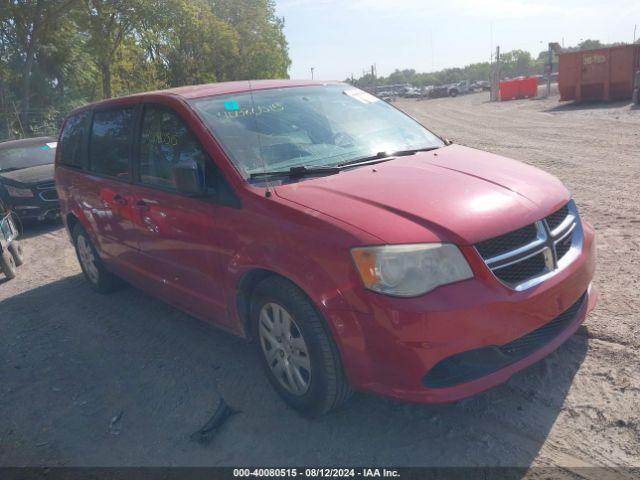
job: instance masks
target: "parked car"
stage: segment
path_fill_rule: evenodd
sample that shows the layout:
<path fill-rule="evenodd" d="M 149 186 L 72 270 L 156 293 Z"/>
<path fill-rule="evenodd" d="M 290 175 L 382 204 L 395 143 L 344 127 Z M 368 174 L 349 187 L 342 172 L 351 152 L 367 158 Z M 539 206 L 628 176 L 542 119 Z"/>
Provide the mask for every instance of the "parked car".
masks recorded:
<path fill-rule="evenodd" d="M 476 88 L 476 83 L 469 80 L 464 80 L 450 86 L 448 90 L 448 95 L 454 97 L 460 94 L 466 94 L 475 92 Z"/>
<path fill-rule="evenodd" d="M 0 199 L 0 270 L 8 280 L 15 278 L 17 273 L 17 268 L 23 264 L 24 260 L 22 248 L 17 239 L 19 234 L 18 229 L 13 220 L 13 213 L 9 211 Z"/>
<path fill-rule="evenodd" d="M 450 85 L 442 85 L 438 86 L 434 86 L 430 89 L 429 89 L 427 94 L 429 98 L 440 98 L 449 96 L 449 91 Z"/>
<path fill-rule="evenodd" d="M 403 94 L 404 99 L 405 98 L 418 98 L 422 96 L 422 91 L 420 88 L 412 87 L 408 87 Z"/>
<path fill-rule="evenodd" d="M 396 96 L 394 92 L 390 91 L 380 91 L 377 95 L 377 97 L 384 101 L 388 103 L 394 102 L 396 100 Z"/>
<path fill-rule="evenodd" d="M 461 82 L 448 86 L 447 91 L 447 95 L 451 97 L 456 97 L 458 94 L 463 93 L 468 93 L 469 89 L 465 83 L 464 82 Z"/>
<path fill-rule="evenodd" d="M 488 91 L 490 91 L 491 88 L 490 81 L 480 80 L 479 81 L 475 81 L 473 84 L 473 88 L 477 90 Z"/>
<path fill-rule="evenodd" d="M 98 292 L 112 292 L 124 280 L 193 315 L 255 342 L 265 372 L 276 391 L 294 408 L 314 416 L 345 403 L 353 390 L 363 390 L 406 401 L 430 403 L 454 401 L 495 386 L 552 352 L 575 332 L 597 300 L 591 285 L 595 267 L 594 229 L 580 216 L 568 190 L 557 178 L 526 164 L 445 141 L 379 98 L 345 84 L 271 80 L 185 87 L 99 102 L 72 112 L 61 130 L 56 162 L 56 177 L 63 217 L 88 283 Z"/>
<path fill-rule="evenodd" d="M 49 137 L 28 138 L 0 143 L 0 200 L 22 220 L 45 220 L 59 217 L 59 210 L 58 198 L 54 183 L 54 162 L 56 147 L 56 139 Z"/>
<path fill-rule="evenodd" d="M 464 94 L 472 92 L 472 86 L 471 82 L 466 80 L 457 83 L 449 84 L 438 86 L 433 87 L 429 92 L 429 98 L 439 98 L 448 96 L 455 97 L 460 94 Z"/>

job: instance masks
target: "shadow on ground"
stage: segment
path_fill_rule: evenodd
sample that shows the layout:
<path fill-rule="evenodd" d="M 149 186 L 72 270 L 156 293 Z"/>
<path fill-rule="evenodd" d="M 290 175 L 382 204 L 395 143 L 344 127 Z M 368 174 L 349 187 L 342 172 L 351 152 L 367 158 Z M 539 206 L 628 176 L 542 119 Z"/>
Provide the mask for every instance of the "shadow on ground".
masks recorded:
<path fill-rule="evenodd" d="M 24 222 L 16 222 L 20 232 L 20 239 L 26 239 L 31 238 L 51 232 L 63 228 L 63 222 L 59 219 L 54 220 L 46 220 L 39 222 L 32 221 Z"/>
<path fill-rule="evenodd" d="M 405 405 L 368 395 L 357 395 L 343 410 L 316 420 L 301 418 L 278 399 L 263 375 L 252 346 L 172 308 L 131 287 L 107 297 L 93 293 L 78 274 L 1 301 L 0 346 L 4 358 L 0 365 L 0 398 L 4 420 L 0 428 L 0 465 L 257 465 L 261 466 L 308 465 L 347 465 L 530 466 L 559 415 L 575 374 L 588 351 L 585 328 L 547 359 L 513 377 L 506 385 L 454 405 L 436 406 Z M 242 414 L 231 417 L 207 447 L 190 440 L 190 435 L 209 419 L 221 395 Z"/>
<path fill-rule="evenodd" d="M 552 113 L 586 110 L 621 109 L 619 108 L 628 107 L 633 110 L 636 106 L 631 103 L 630 100 L 624 100 L 620 101 L 593 101 L 571 102 L 564 102 L 554 107 L 544 110 L 545 112 Z"/>

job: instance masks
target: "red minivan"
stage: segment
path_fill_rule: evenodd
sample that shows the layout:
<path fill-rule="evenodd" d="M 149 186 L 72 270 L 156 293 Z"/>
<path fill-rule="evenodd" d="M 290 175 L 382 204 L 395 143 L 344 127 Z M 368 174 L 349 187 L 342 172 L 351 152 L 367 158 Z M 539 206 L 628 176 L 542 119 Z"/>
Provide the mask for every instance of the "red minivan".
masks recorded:
<path fill-rule="evenodd" d="M 348 84 L 288 81 L 261 81 L 212 84 L 147 93 L 92 104 L 72 112 L 66 119 L 57 145 L 56 178 L 63 216 L 88 283 L 99 292 L 110 292 L 126 281 L 195 316 L 255 342 L 267 374 L 275 389 L 291 406 L 308 415 L 323 414 L 347 400 L 353 390 L 369 391 L 405 401 L 430 403 L 455 401 L 496 385 L 552 352 L 575 332 L 597 300 L 591 285 L 595 267 L 594 229 L 581 218 L 569 192 L 558 179 L 531 166 L 444 140 L 385 102 Z"/>

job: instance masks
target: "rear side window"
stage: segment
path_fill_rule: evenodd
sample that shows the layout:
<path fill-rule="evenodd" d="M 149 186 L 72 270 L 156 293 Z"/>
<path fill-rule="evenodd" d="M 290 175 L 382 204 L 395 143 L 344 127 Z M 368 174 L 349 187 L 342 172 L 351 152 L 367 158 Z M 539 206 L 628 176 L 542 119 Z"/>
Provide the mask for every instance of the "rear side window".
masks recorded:
<path fill-rule="evenodd" d="M 163 108 L 152 106 L 145 106 L 141 135 L 140 160 L 140 176 L 139 181 L 143 184 L 176 190 L 172 172 L 174 166 L 181 164 L 197 163 L 202 169 L 207 163 L 206 156 L 199 144 L 189 131 L 185 123 L 174 113 Z"/>
<path fill-rule="evenodd" d="M 130 138 L 134 125 L 134 108 L 125 108 L 96 111 L 94 114 L 89 147 L 90 171 L 101 174 L 122 179 L 129 179 Z"/>
<path fill-rule="evenodd" d="M 83 166 L 83 141 L 86 130 L 88 126 L 90 112 L 86 111 L 70 117 L 67 121 L 60 137 L 60 142 L 58 146 L 60 153 L 59 162 L 64 165 L 75 167 L 79 168 Z"/>

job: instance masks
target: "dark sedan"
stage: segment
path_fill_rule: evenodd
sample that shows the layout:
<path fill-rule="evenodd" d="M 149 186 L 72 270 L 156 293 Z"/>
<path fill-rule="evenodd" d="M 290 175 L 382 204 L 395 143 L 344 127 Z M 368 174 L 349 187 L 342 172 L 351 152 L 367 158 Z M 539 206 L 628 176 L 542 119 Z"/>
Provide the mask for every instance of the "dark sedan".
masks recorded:
<path fill-rule="evenodd" d="M 45 220 L 59 217 L 59 207 L 58 198 L 53 179 L 53 166 L 57 144 L 56 139 L 49 137 L 34 138 L 0 143 L 0 198 L 21 220 Z"/>

